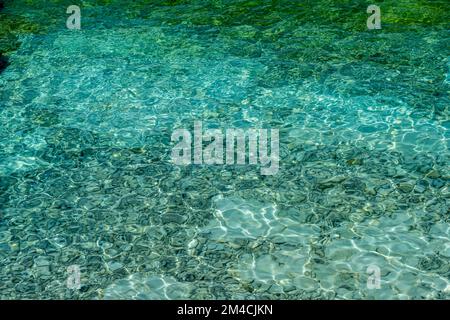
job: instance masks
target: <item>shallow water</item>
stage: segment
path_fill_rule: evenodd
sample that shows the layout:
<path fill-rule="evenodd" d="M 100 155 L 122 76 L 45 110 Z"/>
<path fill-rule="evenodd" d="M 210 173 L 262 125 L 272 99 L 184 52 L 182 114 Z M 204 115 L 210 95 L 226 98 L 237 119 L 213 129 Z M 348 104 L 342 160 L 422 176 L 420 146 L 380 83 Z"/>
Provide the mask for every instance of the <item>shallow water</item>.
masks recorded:
<path fill-rule="evenodd" d="M 137 2 L 83 1 L 81 30 L 65 29 L 67 0 L 45 5 L 38 1 L 9 1 L 1 13 L 3 38 L 0 46 L 10 63 L 0 75 L 0 298 L 151 299 L 450 299 L 450 227 L 449 223 L 450 71 L 449 14 L 447 1 L 383 1 L 381 30 L 366 30 L 366 1 L 343 1 L 338 4 L 325 1 L 155 1 L 147 5 Z M 203 165 L 176 166 L 171 161 L 171 133 L 178 128 L 192 129 L 196 120 L 211 128 L 277 128 L 280 132 L 280 169 L 276 175 L 262 176 L 257 166 Z M 81 289 L 67 288 L 68 266 L 80 266 Z M 377 266 L 380 271 L 381 289 L 368 289 L 368 266 Z"/>

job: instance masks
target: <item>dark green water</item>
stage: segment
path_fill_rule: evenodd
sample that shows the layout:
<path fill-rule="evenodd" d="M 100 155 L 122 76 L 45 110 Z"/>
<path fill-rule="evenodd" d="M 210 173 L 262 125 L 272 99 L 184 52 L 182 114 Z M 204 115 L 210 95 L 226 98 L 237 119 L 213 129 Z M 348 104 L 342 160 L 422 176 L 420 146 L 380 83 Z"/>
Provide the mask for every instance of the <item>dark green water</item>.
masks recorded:
<path fill-rule="evenodd" d="M 6 1 L 0 16 L 0 51 L 9 63 L 0 75 L 0 298 L 5 299 L 206 299 L 450 299 L 450 227 L 449 222 L 450 180 L 450 80 L 449 1 L 221 1 L 18 1 Z M 175 165 L 171 160 L 171 135 L 178 127 L 193 130 L 194 121 L 202 121 L 205 128 L 279 129 L 280 167 L 275 175 L 261 175 L 259 167 L 248 165 Z M 81 7 L 81 30 L 66 29 L 66 8 L 73 3 Z M 367 5 L 381 6 L 381 30 L 367 30 Z M 71 266 L 79 266 L 81 286 L 78 290 L 67 286 Z M 370 289 L 370 265 L 380 270 L 380 289 Z"/>

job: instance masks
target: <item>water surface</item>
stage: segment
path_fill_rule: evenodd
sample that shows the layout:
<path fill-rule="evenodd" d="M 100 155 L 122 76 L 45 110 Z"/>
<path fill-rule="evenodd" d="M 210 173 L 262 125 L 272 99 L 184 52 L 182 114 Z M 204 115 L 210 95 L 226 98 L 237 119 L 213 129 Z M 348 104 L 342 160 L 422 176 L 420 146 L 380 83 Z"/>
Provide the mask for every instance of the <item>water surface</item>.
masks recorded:
<path fill-rule="evenodd" d="M 382 9 L 382 30 L 367 30 L 367 1 L 87 1 L 81 2 L 82 30 L 68 30 L 65 25 L 69 1 L 8 1 L 0 14 L 1 35 L 0 50 L 10 63 L 0 75 L 0 298 L 4 299 L 355 299 L 450 299 L 449 151 L 450 143 L 450 73 L 449 13 L 447 1 L 375 1 Z M 276 128 L 280 130 L 280 171 L 274 176 L 263 176 L 256 166 L 175 166 L 170 160 L 172 132 L 178 128 L 192 129 L 196 119 L 211 128 Z M 67 288 L 68 266 L 81 266 L 81 290 Z M 381 289 L 369 289 L 367 268 L 373 264 L 381 269 Z"/>

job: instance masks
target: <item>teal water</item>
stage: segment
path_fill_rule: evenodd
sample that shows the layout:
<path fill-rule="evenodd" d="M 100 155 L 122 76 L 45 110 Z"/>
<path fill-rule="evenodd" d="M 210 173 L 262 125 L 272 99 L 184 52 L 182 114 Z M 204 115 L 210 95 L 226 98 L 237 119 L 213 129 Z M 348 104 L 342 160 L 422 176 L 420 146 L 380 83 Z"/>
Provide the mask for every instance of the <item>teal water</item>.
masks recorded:
<path fill-rule="evenodd" d="M 450 80 L 449 1 L 378 1 L 382 11 L 382 30 L 366 30 L 366 1 L 313 1 L 85 1 L 81 4 L 82 30 L 65 29 L 67 1 L 8 1 L 0 15 L 2 40 L 0 47 L 10 62 L 0 76 L 0 299 L 450 299 L 450 169 Z M 280 171 L 274 176 L 263 176 L 254 166 L 175 166 L 171 161 L 171 133 L 178 128 L 192 128 L 197 119 L 210 128 L 276 128 L 280 130 Z M 67 288 L 68 266 L 80 266 L 81 289 Z M 380 289 L 369 289 L 367 268 L 373 264 L 380 269 Z"/>

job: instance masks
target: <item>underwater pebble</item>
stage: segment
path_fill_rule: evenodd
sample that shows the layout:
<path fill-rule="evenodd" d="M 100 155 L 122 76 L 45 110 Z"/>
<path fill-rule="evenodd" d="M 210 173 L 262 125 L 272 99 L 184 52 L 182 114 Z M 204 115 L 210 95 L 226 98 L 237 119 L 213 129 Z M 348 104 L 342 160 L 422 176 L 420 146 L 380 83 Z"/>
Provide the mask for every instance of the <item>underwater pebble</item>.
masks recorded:
<path fill-rule="evenodd" d="M 111 262 L 109 263 L 108 264 L 108 268 L 113 272 L 114 272 L 122 268 L 123 266 L 123 264 L 119 262 Z"/>
<path fill-rule="evenodd" d="M 168 213 L 170 214 L 165 214 L 161 216 L 163 223 L 172 223 L 181 224 L 185 222 L 187 218 L 184 216 L 178 214 L 174 214 Z"/>
<path fill-rule="evenodd" d="M 192 249 L 197 247 L 199 243 L 198 240 L 195 239 L 191 240 L 188 244 L 188 248 L 191 249 Z"/>
<path fill-rule="evenodd" d="M 400 190 L 405 193 L 409 193 L 410 192 L 414 189 L 414 185 L 413 185 L 409 183 L 401 183 L 396 186 L 400 189 L 398 190 Z"/>

